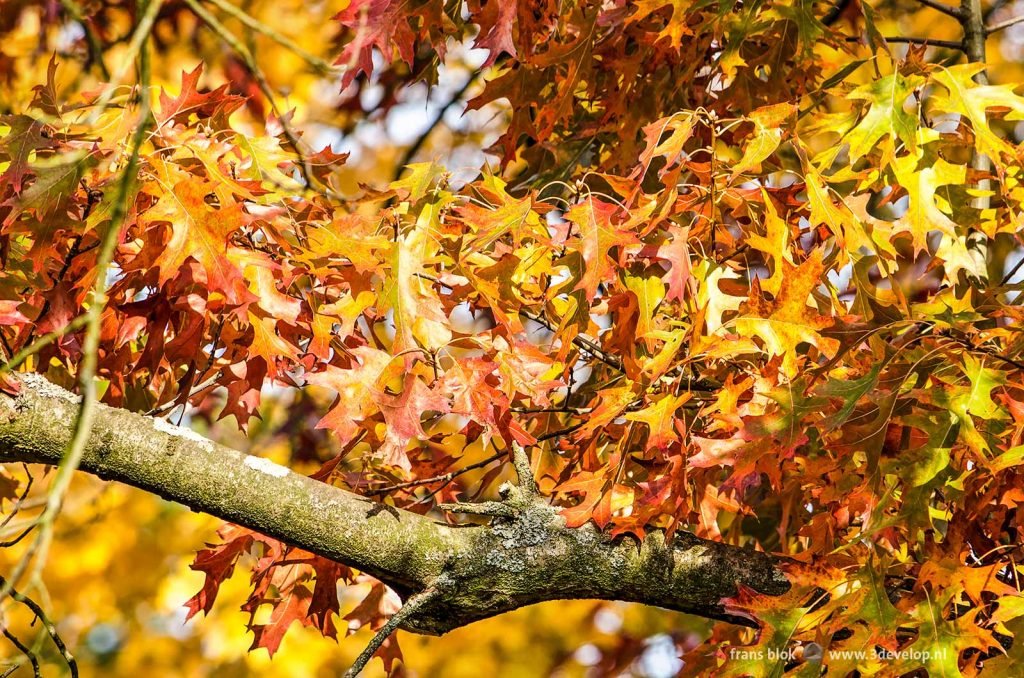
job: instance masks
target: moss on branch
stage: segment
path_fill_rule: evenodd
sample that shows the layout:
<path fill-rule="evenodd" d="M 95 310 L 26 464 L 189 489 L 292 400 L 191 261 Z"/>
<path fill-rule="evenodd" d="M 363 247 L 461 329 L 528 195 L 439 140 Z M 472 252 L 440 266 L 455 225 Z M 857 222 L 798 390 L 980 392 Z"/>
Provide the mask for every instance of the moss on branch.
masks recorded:
<path fill-rule="evenodd" d="M 549 600 L 580 598 L 633 601 L 739 623 L 750 623 L 727 613 L 721 599 L 735 594 L 738 583 L 768 594 L 783 594 L 790 586 L 770 556 L 680 533 L 668 544 L 660 531 L 652 532 L 641 542 L 631 538 L 610 539 L 591 525 L 568 529 L 556 511 L 539 500 L 519 508 L 513 517 L 499 518 L 490 526 L 452 527 L 434 519 L 391 507 L 294 473 L 267 460 L 253 457 L 217 444 L 186 428 L 101 405 L 80 466 L 82 471 L 137 487 L 192 508 L 258 531 L 371 574 L 406 596 L 432 587 L 438 592 L 401 626 L 420 633 L 437 634 L 526 605 Z M 20 395 L 0 395 L 0 462 L 58 463 L 72 432 L 78 398 L 37 376 L 23 375 Z"/>

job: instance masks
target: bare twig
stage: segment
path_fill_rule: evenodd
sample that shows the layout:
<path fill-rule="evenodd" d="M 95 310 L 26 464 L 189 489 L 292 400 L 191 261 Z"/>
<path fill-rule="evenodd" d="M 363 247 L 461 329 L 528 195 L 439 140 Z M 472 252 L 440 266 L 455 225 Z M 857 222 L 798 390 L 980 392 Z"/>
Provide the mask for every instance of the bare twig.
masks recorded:
<path fill-rule="evenodd" d="M 145 45 L 153 28 L 163 0 L 150 0 L 142 12 L 135 30 L 132 35 L 126 51 L 122 56 L 123 64 L 110 80 L 110 84 L 99 98 L 88 120 L 88 124 L 95 124 L 109 106 L 117 88 L 123 81 L 128 72 L 134 65 L 136 59 L 144 50 Z"/>
<path fill-rule="evenodd" d="M 0 575 L 0 585 L 5 588 L 13 599 L 27 607 L 39 620 L 69 667 L 72 678 L 77 678 L 79 674 L 77 663 L 75 659 L 60 636 L 54 623 L 34 600 L 15 590 L 5 578 Z"/>
<path fill-rule="evenodd" d="M 959 19 L 962 17 L 963 13 L 961 7 L 952 6 L 938 0 L 917 0 L 917 2 L 925 6 L 936 10 L 949 16 Z"/>
<path fill-rule="evenodd" d="M 1024 21 L 1024 14 L 992 25 L 985 28 L 985 34 L 988 35 L 1001 31 Z"/>
<path fill-rule="evenodd" d="M 579 415 L 588 414 L 594 408 L 584 407 L 560 406 L 553 406 L 551 407 L 540 407 L 532 408 L 514 407 L 510 408 L 511 412 L 519 414 L 539 414 L 562 413 L 570 413 Z"/>
<path fill-rule="evenodd" d="M 307 62 L 313 69 L 322 74 L 336 72 L 342 69 L 333 66 L 325 60 L 307 51 L 292 40 L 251 16 L 240 8 L 224 0 L 207 0 L 222 11 L 238 20 L 247 27 L 263 35 L 289 50 Z"/>
<path fill-rule="evenodd" d="M 26 527 L 18 536 L 10 540 L 0 542 L 0 548 L 7 548 L 16 545 L 26 537 L 30 533 L 34 530 L 37 525 L 37 521 L 34 521 Z"/>
<path fill-rule="evenodd" d="M 25 655 L 32 667 L 34 678 L 41 678 L 40 666 L 37 658 L 34 652 L 24 644 L 6 628 L 3 628 L 3 634 L 21 653 Z M 23 664 L 17 663 L 2 674 L 0 674 L 0 678 L 9 676 Z"/>
<path fill-rule="evenodd" d="M 484 459 L 457 470 L 442 474 L 433 477 L 413 480 L 384 487 L 366 490 L 367 494 L 374 495 L 387 494 L 398 490 L 441 482 L 446 484 L 458 477 L 470 471 L 484 467 L 504 456 L 505 452 L 498 452 Z"/>
<path fill-rule="evenodd" d="M 411 162 L 433 132 L 442 121 L 444 116 L 450 108 L 460 101 L 482 72 L 478 70 L 471 74 L 464 84 L 452 97 L 446 104 L 439 109 L 435 117 L 421 135 L 406 150 L 395 169 L 393 181 L 398 181 L 406 166 Z"/>
<path fill-rule="evenodd" d="M 398 627 L 402 623 L 418 611 L 425 604 L 438 595 L 438 588 L 430 587 L 409 597 L 402 606 L 376 633 L 367 646 L 356 659 L 352 666 L 344 673 L 344 678 L 356 678 L 383 643 Z"/>
<path fill-rule="evenodd" d="M 147 416 L 161 416 L 176 409 L 180 405 L 185 405 L 191 398 L 216 385 L 217 380 L 221 377 L 219 372 L 199 385 L 194 387 L 189 391 L 187 399 L 184 403 L 179 403 L 177 399 L 170 401 L 152 409 L 145 413 Z"/>
<path fill-rule="evenodd" d="M 286 114 L 282 112 L 276 102 L 276 95 L 249 49 L 200 3 L 196 0 L 185 0 L 186 4 L 199 19 L 234 51 L 240 57 L 274 112 L 280 124 L 285 137 L 295 153 L 299 162 L 299 169 L 308 188 L 326 198 L 337 200 L 344 200 L 344 196 L 340 195 L 329 186 L 319 180 L 314 173 L 312 164 L 304 149 L 299 134 L 290 123 Z"/>
<path fill-rule="evenodd" d="M 623 371 L 622 361 L 618 357 L 606 352 L 593 341 L 579 333 L 573 338 L 572 344 L 592 355 L 599 360 L 619 371 Z M 556 328 L 544 315 L 532 313 L 528 311 L 523 311 L 523 314 L 529 319 L 542 325 L 549 330 L 554 332 Z"/>
<path fill-rule="evenodd" d="M 17 514 L 23 507 L 34 482 L 34 478 L 29 471 L 27 464 L 21 464 L 27 476 L 26 486 L 21 495 L 14 503 L 9 514 L 0 523 L 0 528 L 5 527 Z"/>
<path fill-rule="evenodd" d="M 543 442 L 561 437 L 570 434 L 583 427 L 586 422 L 580 422 L 572 426 L 559 430 L 547 433 L 537 437 L 537 442 Z"/>
<path fill-rule="evenodd" d="M 81 9 L 74 0 L 61 0 L 61 5 L 71 18 L 82 26 L 88 47 L 88 65 L 95 65 L 105 81 L 110 80 L 110 73 L 103 60 L 103 47 L 90 21 L 83 14 Z"/>
<path fill-rule="evenodd" d="M 826 26 L 831 26 L 839 19 L 843 12 L 850 4 L 851 0 L 837 0 L 829 9 L 827 13 L 821 18 L 821 23 Z"/>
<path fill-rule="evenodd" d="M 63 327 L 48 333 L 40 337 L 34 342 L 15 353 L 8 362 L 0 366 L 0 374 L 13 370 L 28 358 L 37 353 L 48 345 L 61 338 L 67 334 L 76 331 L 88 323 L 88 313 L 76 317 Z"/>
<path fill-rule="evenodd" d="M 895 43 L 911 44 L 957 50 L 962 52 L 966 49 L 963 44 L 957 41 L 941 40 L 926 38 L 895 36 L 890 37 L 888 36 L 883 38 L 886 42 Z M 846 42 L 860 42 L 861 38 L 858 36 L 846 36 Z"/>

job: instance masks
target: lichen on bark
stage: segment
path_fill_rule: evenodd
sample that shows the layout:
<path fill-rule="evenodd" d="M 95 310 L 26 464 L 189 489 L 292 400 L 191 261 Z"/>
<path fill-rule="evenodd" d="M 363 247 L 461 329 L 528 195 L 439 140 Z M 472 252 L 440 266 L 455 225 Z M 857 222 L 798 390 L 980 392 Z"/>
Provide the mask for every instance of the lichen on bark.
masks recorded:
<path fill-rule="evenodd" d="M 669 544 L 661 531 L 651 531 L 642 541 L 632 537 L 611 538 L 590 524 L 568 529 L 557 511 L 532 492 L 513 487 L 502 489 L 504 511 L 488 525 L 450 526 L 442 520 L 401 510 L 269 464 L 201 437 L 194 432 L 125 411 L 101 405 L 79 469 L 108 480 L 116 480 L 260 532 L 373 575 L 406 597 L 429 588 L 437 591 L 400 625 L 418 633 L 437 634 L 527 605 L 549 600 L 582 598 L 632 601 L 739 623 L 751 623 L 728 613 L 722 600 L 736 593 L 738 583 L 772 596 L 784 593 L 790 586 L 772 557 L 679 532 Z M 77 403 L 73 395 L 38 377 L 22 378 L 18 396 L 0 395 L 0 461 L 57 464 L 73 432 Z"/>

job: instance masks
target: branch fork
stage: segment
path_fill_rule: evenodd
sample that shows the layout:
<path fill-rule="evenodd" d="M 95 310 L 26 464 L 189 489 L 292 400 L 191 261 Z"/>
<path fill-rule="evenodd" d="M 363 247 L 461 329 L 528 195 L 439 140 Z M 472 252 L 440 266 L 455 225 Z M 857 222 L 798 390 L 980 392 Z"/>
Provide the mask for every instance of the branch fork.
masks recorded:
<path fill-rule="evenodd" d="M 500 501 L 443 503 L 439 505 L 440 509 L 447 512 L 491 517 L 501 519 L 516 519 L 533 510 L 540 508 L 546 512 L 552 512 L 552 508 L 543 501 L 530 467 L 529 458 L 525 448 L 517 443 L 512 443 L 513 463 L 517 478 L 517 485 L 506 482 L 499 487 Z"/>
<path fill-rule="evenodd" d="M 608 536 L 592 524 L 568 529 L 556 510 L 540 498 L 525 449 L 511 449 L 519 482 L 503 487 L 501 500 L 484 505 L 484 511 L 497 505 L 491 525 L 448 525 L 435 518 L 390 507 L 215 443 L 194 432 L 157 419 L 97 404 L 95 423 L 85 441 L 78 470 L 137 487 L 365 572 L 394 589 L 407 603 L 381 630 L 364 653 L 370 657 L 396 628 L 422 634 L 439 635 L 471 623 L 543 601 L 571 599 L 619 600 L 642 603 L 748 626 L 752 621 L 731 611 L 725 603 L 742 585 L 769 595 L 782 595 L 791 587 L 776 557 L 677 531 L 672 538 L 655 529 L 642 538 Z M 74 432 L 79 404 L 75 396 L 38 376 L 15 375 L 21 387 L 17 396 L 0 393 L 0 463 L 58 464 Z"/>

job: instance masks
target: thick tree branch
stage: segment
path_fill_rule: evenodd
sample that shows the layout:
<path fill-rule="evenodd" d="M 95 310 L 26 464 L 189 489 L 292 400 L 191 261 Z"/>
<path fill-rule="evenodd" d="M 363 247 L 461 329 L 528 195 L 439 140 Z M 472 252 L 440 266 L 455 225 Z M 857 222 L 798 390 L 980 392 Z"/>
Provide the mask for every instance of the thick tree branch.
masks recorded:
<path fill-rule="evenodd" d="M 774 559 L 766 555 L 681 533 L 669 544 L 661 531 L 651 532 L 641 543 L 631 538 L 610 539 L 591 525 L 568 529 L 555 509 L 537 501 L 509 518 L 495 520 L 493 526 L 454 526 L 379 503 L 295 473 L 273 463 L 218 445 L 187 429 L 119 409 L 100 406 L 79 467 L 84 472 L 137 487 L 365 571 L 396 589 L 404 597 L 433 588 L 437 592 L 400 623 L 400 628 L 433 635 L 530 604 L 548 600 L 580 598 L 633 601 L 749 625 L 748 619 L 730 614 L 721 601 L 734 594 L 738 583 L 768 594 L 781 594 L 790 587 Z M 16 397 L 0 394 L 0 461 L 57 464 L 73 432 L 78 398 L 38 376 L 21 374 L 22 390 Z"/>

